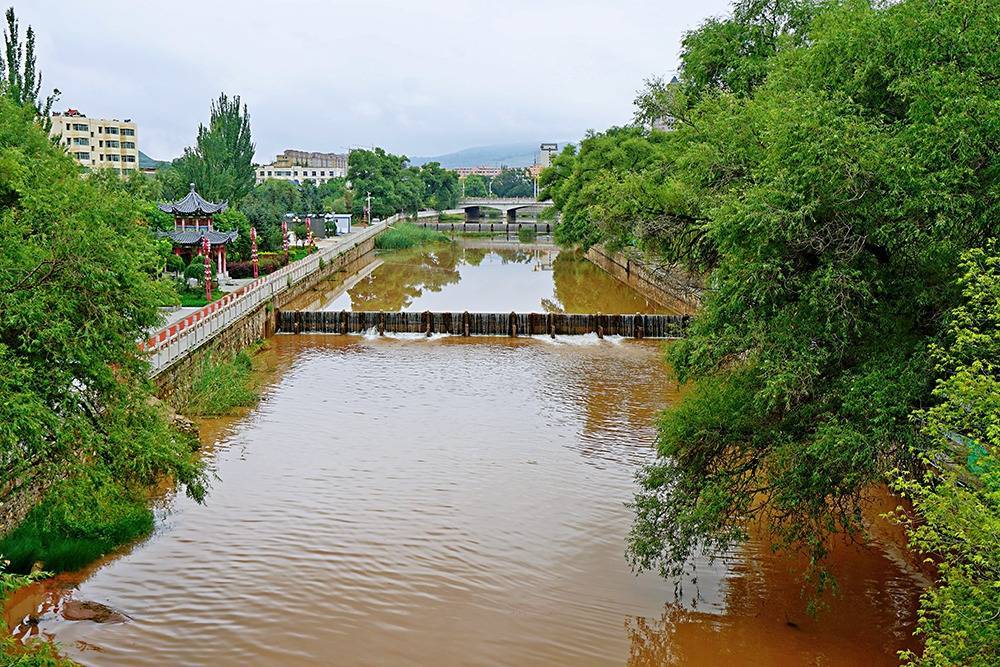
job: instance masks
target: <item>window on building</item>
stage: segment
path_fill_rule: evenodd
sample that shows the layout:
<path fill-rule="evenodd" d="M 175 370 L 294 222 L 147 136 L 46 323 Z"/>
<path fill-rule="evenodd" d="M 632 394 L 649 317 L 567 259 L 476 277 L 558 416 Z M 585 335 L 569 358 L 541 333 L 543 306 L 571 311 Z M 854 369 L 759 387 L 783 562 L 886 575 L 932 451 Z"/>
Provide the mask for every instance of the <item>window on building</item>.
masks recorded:
<path fill-rule="evenodd" d="M 117 135 L 119 134 L 119 128 L 115 127 L 106 127 L 106 129 L 107 133 Z"/>
<path fill-rule="evenodd" d="M 128 163 L 134 163 L 136 160 L 136 156 L 132 155 L 125 155 L 127 156 L 122 156 L 124 157 L 124 161 Z"/>
<path fill-rule="evenodd" d="M 317 172 L 316 171 L 312 171 L 312 176 L 317 176 Z"/>
<path fill-rule="evenodd" d="M 120 142 L 115 140 L 108 140 L 106 143 L 107 147 L 112 148 L 119 148 L 120 146 Z"/>
<path fill-rule="evenodd" d="M 90 153 L 88 152 L 77 152 L 76 151 L 75 156 L 78 160 L 90 160 Z"/>
<path fill-rule="evenodd" d="M 267 174 L 268 177 L 271 177 L 273 175 L 272 172 L 273 171 L 268 171 Z"/>
<path fill-rule="evenodd" d="M 135 142 L 125 141 L 123 142 L 122 143 L 122 147 L 128 149 L 135 149 L 136 147 Z"/>
<path fill-rule="evenodd" d="M 103 126 L 99 126 L 98 129 L 98 134 L 103 133 Z"/>
<path fill-rule="evenodd" d="M 90 143 L 89 138 L 85 137 L 74 137 L 71 142 L 75 145 L 89 145 Z M 67 143 L 70 141 L 67 139 Z"/>
<path fill-rule="evenodd" d="M 121 130 L 121 134 L 127 136 L 135 136 L 135 130 L 131 128 L 122 128 Z"/>
<path fill-rule="evenodd" d="M 106 157 L 112 162 L 120 162 L 120 156 L 115 154 L 110 154 Z"/>
<path fill-rule="evenodd" d="M 89 126 L 86 124 L 73 123 L 72 128 L 75 131 L 87 131 Z M 67 129 L 69 129 L 69 125 L 67 125 Z"/>
<path fill-rule="evenodd" d="M 320 171 L 320 176 L 326 176 L 326 172 L 324 171 Z"/>

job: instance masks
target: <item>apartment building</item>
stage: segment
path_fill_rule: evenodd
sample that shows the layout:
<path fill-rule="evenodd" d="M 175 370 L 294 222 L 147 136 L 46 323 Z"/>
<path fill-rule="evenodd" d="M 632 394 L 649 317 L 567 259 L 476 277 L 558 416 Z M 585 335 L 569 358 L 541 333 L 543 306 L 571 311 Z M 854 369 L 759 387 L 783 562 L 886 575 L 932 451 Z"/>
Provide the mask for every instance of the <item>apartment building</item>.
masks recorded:
<path fill-rule="evenodd" d="M 89 118 L 74 108 L 62 113 L 54 113 L 51 118 L 52 124 L 50 134 L 57 137 L 68 153 L 87 169 L 113 169 L 125 176 L 139 169 L 139 156 L 136 123 L 129 119 L 124 120 Z"/>
<path fill-rule="evenodd" d="M 307 180 L 311 180 L 314 184 L 319 185 L 325 183 L 333 178 L 346 178 L 348 155 L 333 153 L 311 152 L 289 149 L 276 156 L 275 161 L 270 164 L 258 166 L 256 170 L 256 179 L 257 185 L 268 179 L 287 180 L 300 184 Z"/>

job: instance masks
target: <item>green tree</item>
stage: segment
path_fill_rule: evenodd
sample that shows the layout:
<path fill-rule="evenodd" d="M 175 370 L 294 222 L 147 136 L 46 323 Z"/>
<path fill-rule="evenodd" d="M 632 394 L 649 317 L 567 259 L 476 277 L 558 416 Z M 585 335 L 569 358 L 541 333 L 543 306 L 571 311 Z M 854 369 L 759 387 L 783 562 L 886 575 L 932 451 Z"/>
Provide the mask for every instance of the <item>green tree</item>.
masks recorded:
<path fill-rule="evenodd" d="M 503 167 L 499 175 L 492 179 L 492 191 L 494 196 L 501 197 L 531 197 L 534 193 L 534 185 L 532 180 L 526 169 L 517 169 Z"/>
<path fill-rule="evenodd" d="M 300 190 L 293 182 L 270 179 L 255 187 L 241 203 L 239 209 L 246 217 L 249 225 L 256 227 L 258 235 L 258 243 L 261 250 L 280 250 L 283 245 L 281 230 L 281 223 L 286 213 L 300 212 L 302 208 Z"/>
<path fill-rule="evenodd" d="M 42 80 L 42 76 L 37 67 L 35 49 L 35 35 L 31 25 L 27 29 L 24 44 L 21 43 L 19 26 L 15 14 L 14 7 L 9 7 L 6 12 L 5 48 L 0 60 L 0 92 L 16 104 L 33 108 L 43 128 L 47 131 L 51 128 L 51 108 L 61 92 L 56 89 L 44 99 L 40 99 Z"/>
<path fill-rule="evenodd" d="M 255 182 L 253 159 L 255 148 L 251 137 L 250 120 L 246 105 L 241 103 L 240 95 L 230 97 L 225 93 L 221 93 L 218 99 L 211 103 L 209 126 L 199 125 L 195 147 L 186 149 L 183 156 L 175 160 L 171 168 L 174 173 L 163 176 L 173 189 L 169 196 L 176 197 L 184 195 L 188 183 L 194 183 L 201 195 L 213 201 L 226 200 L 237 205 L 253 189 Z"/>
<path fill-rule="evenodd" d="M 458 176 L 454 171 L 443 169 L 439 162 L 431 162 L 421 166 L 419 171 L 424 187 L 422 206 L 440 211 L 456 208 L 460 194 L 460 186 Z"/>
<path fill-rule="evenodd" d="M 962 301 L 949 313 L 947 332 L 931 346 L 936 371 L 940 379 L 933 393 L 937 403 L 915 415 L 931 445 L 917 452 L 925 464 L 924 474 L 899 477 L 895 487 L 912 500 L 917 517 L 906 520 L 911 547 L 939 562 L 937 585 L 925 594 L 918 628 L 925 641 L 922 653 L 906 653 L 905 662 L 910 666 L 963 665 L 982 667 L 996 664 L 1000 655 L 1000 517 L 1000 367 L 1000 249 L 995 243 L 992 248 L 968 251 L 961 264 Z"/>
<path fill-rule="evenodd" d="M 319 189 L 311 179 L 305 179 L 300 186 L 300 199 L 303 213 L 310 213 L 315 214 L 323 211 L 323 205 L 322 196 Z"/>
<path fill-rule="evenodd" d="M 479 198 L 488 196 L 488 190 L 486 178 L 478 174 L 470 174 L 463 179 L 464 183 L 464 195 L 467 197 Z"/>
<path fill-rule="evenodd" d="M 47 133 L 35 123 L 36 110 L 0 96 L 0 162 L 9 166 L 0 173 L 0 368 L 0 503 L 46 491 L 43 503 L 32 510 L 26 522 L 0 544 L 0 549 L 21 569 L 30 568 L 33 559 L 47 561 L 63 541 L 97 540 L 93 548 L 107 550 L 108 540 L 127 539 L 152 525 L 144 488 L 169 475 L 198 498 L 203 491 L 200 467 L 192 461 L 189 443 L 172 431 L 158 408 L 149 402 L 152 394 L 147 362 L 135 343 L 162 320 L 157 307 L 171 288 L 156 279 L 164 263 L 135 199 L 124 193 L 102 189 L 93 179 L 80 178 L 79 166 L 48 138 Z M 10 548 L 12 540 L 22 548 L 15 555 Z"/>
<path fill-rule="evenodd" d="M 318 189 L 320 198 L 322 203 L 322 211 L 326 213 L 350 213 L 352 201 L 347 200 L 352 197 L 352 193 L 346 188 L 346 178 L 333 178 L 322 184 Z"/>
<path fill-rule="evenodd" d="M 418 169 L 409 167 L 407 157 L 390 154 L 379 147 L 372 150 L 357 149 L 351 151 L 349 157 L 348 179 L 354 192 L 353 205 L 353 214 L 358 218 L 362 217 L 368 193 L 372 198 L 372 217 L 384 218 L 402 211 L 414 212 L 420 209 L 423 200 L 424 186 Z"/>
<path fill-rule="evenodd" d="M 933 361 L 927 351 L 959 298 L 956 281 L 961 253 L 996 236 L 997 145 L 1000 127 L 991 121 L 1000 110 L 1000 52 L 995 48 L 1000 12 L 984 10 L 977 0 L 907 0 L 882 6 L 851 2 L 763 5 L 763 12 L 738 2 L 734 16 L 710 22 L 686 38 L 679 93 L 662 100 L 674 125 L 668 133 L 627 127 L 587 136 L 576 153 L 564 152 L 541 179 L 563 216 L 556 235 L 563 243 L 634 245 L 656 263 L 677 263 L 704 274 L 704 300 L 686 339 L 670 347 L 669 357 L 680 379 L 691 386 L 684 399 L 664 414 L 659 429 L 659 459 L 642 478 L 629 550 L 633 565 L 676 576 L 699 550 L 720 553 L 745 537 L 752 522 L 763 521 L 781 544 L 807 551 L 819 587 L 828 582 L 820 566 L 833 532 L 862 533 L 861 498 L 893 470 L 912 471 L 920 466 L 913 453 L 927 444 L 910 414 L 931 401 Z"/>
<path fill-rule="evenodd" d="M 229 261 L 243 261 L 251 259 L 251 246 L 250 231 L 251 225 L 248 217 L 241 211 L 232 206 L 214 216 L 214 227 L 221 231 L 229 231 L 236 230 L 238 235 L 235 241 L 227 251 L 233 254 L 228 255 Z"/>

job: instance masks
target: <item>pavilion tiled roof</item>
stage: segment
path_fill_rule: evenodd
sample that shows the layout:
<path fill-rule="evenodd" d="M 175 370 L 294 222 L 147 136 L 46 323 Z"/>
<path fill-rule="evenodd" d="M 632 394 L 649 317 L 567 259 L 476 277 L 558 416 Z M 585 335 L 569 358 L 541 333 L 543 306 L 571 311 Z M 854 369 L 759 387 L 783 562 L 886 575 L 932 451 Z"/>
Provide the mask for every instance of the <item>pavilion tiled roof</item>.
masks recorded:
<path fill-rule="evenodd" d="M 193 216 L 200 215 L 208 215 L 224 211 L 228 206 L 227 202 L 215 203 L 209 202 L 202 197 L 196 192 L 194 183 L 191 183 L 188 195 L 178 201 L 159 204 L 158 207 L 161 211 L 175 215 Z"/>
<path fill-rule="evenodd" d="M 176 230 L 160 232 L 157 234 L 162 238 L 169 238 L 176 245 L 186 245 L 201 244 L 203 237 L 207 236 L 210 244 L 214 246 L 229 243 L 236 240 L 238 233 L 236 230 L 225 232 L 213 230 Z"/>

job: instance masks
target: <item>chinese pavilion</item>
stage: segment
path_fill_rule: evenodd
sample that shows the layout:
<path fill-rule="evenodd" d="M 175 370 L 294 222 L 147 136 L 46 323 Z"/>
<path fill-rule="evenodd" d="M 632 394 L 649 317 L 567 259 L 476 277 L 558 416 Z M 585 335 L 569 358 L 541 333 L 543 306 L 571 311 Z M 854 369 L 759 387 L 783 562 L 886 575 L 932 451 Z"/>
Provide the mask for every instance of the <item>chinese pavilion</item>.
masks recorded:
<path fill-rule="evenodd" d="M 216 262 L 218 276 L 227 277 L 226 246 L 236 241 L 238 231 L 221 232 L 213 229 L 213 215 L 227 209 L 227 202 L 216 203 L 208 202 L 195 191 L 195 186 L 192 182 L 189 194 L 181 200 L 157 205 L 159 209 L 174 216 L 175 226 L 173 231 L 161 232 L 159 236 L 169 238 L 173 244 L 174 253 L 184 258 L 185 262 L 189 262 L 193 256 L 203 254 L 204 239 L 208 239 L 210 256 Z"/>

